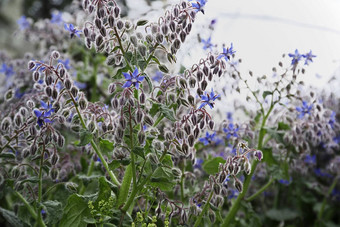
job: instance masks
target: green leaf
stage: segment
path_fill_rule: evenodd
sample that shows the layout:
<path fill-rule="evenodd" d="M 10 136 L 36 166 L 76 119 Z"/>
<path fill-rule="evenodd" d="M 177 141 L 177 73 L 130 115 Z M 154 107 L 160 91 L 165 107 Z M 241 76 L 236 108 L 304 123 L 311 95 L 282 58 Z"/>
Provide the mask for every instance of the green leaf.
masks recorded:
<path fill-rule="evenodd" d="M 68 227 L 73 227 L 75 226 L 80 227 L 84 226 L 85 227 L 87 226 L 87 223 L 83 220 L 86 218 L 91 218 L 90 210 L 86 201 L 82 197 L 77 194 L 72 194 L 68 199 L 66 207 L 65 206 L 63 216 L 62 218 L 59 226 Z"/>
<path fill-rule="evenodd" d="M 165 105 L 161 105 L 160 108 L 161 113 L 165 116 L 163 117 L 165 117 L 171 121 L 174 122 L 176 121 L 176 118 L 174 116 L 174 112 L 166 106 Z"/>
<path fill-rule="evenodd" d="M 94 205 L 98 210 L 98 203 L 102 200 L 107 201 L 112 195 L 111 190 L 112 192 L 110 185 L 104 176 L 103 176 L 98 179 L 99 184 L 99 191 L 98 196 L 95 202 L 94 201 Z M 118 189 L 117 190 L 118 192 Z"/>
<path fill-rule="evenodd" d="M 14 212 L 4 209 L 0 207 L 0 213 L 7 222 L 12 226 L 19 227 L 23 226 L 23 224 L 20 219 L 16 216 Z"/>
<path fill-rule="evenodd" d="M 270 91 L 264 91 L 262 95 L 263 99 L 267 98 L 266 97 L 266 96 L 271 95 L 272 95 L 272 92 Z"/>
<path fill-rule="evenodd" d="M 130 62 L 133 56 L 133 53 L 130 51 L 129 51 L 124 54 L 124 58 L 129 62 Z"/>
<path fill-rule="evenodd" d="M 62 211 L 63 213 L 62 205 L 61 203 L 57 201 L 52 201 L 51 200 L 43 202 L 44 210 L 46 211 L 47 215 L 45 220 L 46 224 L 51 225 L 53 225 L 59 222 L 59 221 L 62 217 Z"/>
<path fill-rule="evenodd" d="M 218 168 L 220 163 L 225 163 L 226 161 L 221 157 L 216 157 L 210 160 L 208 160 L 204 162 L 202 168 L 203 166 L 203 170 L 207 173 L 211 175 L 216 174 L 218 172 Z"/>
<path fill-rule="evenodd" d="M 91 142 L 91 141 L 93 137 L 92 133 L 87 130 L 82 129 L 80 132 L 80 141 L 78 145 L 76 146 L 84 146 Z"/>
<path fill-rule="evenodd" d="M 143 60 L 139 60 L 137 64 L 138 64 L 139 68 L 143 71 L 146 67 L 147 66 L 145 61 Z"/>
<path fill-rule="evenodd" d="M 147 24 L 148 22 L 148 20 L 140 20 L 137 22 L 137 26 L 143 26 Z"/>
<path fill-rule="evenodd" d="M 153 118 L 159 111 L 160 104 L 156 103 L 153 103 L 151 108 L 149 112 L 149 113 Z"/>
<path fill-rule="evenodd" d="M 154 172 L 151 179 L 149 184 L 154 187 L 157 187 L 161 189 L 161 190 L 168 191 L 173 190 L 173 186 L 176 184 L 172 181 L 174 177 L 173 176 L 171 169 L 168 168 L 158 167 Z"/>
<path fill-rule="evenodd" d="M 9 159 L 15 159 L 16 157 L 16 155 L 14 153 L 10 152 L 2 152 L 4 153 L 0 153 L 0 158 Z"/>
<path fill-rule="evenodd" d="M 141 75 L 145 76 L 145 78 L 148 84 L 149 88 L 149 92 L 150 94 L 153 89 L 152 81 L 148 75 L 144 73 Z"/>
<path fill-rule="evenodd" d="M 273 220 L 280 221 L 292 220 L 298 217 L 300 215 L 295 211 L 294 211 L 291 209 L 286 208 L 284 209 L 271 209 L 266 212 L 266 216 L 269 218 Z"/>
<path fill-rule="evenodd" d="M 168 154 L 167 153 L 164 157 L 163 161 L 162 159 L 162 164 L 164 165 L 172 168 L 173 166 L 173 162 L 170 155 Z"/>
<path fill-rule="evenodd" d="M 100 137 L 99 142 L 99 146 L 101 151 L 105 154 L 107 154 L 113 151 L 114 147 L 113 143 L 108 140 L 104 139 L 101 139 Z"/>
<path fill-rule="evenodd" d="M 153 56 L 150 58 L 154 61 L 159 65 L 161 65 L 161 64 L 157 57 Z"/>
<path fill-rule="evenodd" d="M 290 126 L 289 125 L 284 123 L 285 122 L 279 122 L 278 125 L 278 130 L 290 130 Z"/>
<path fill-rule="evenodd" d="M 124 204 L 125 203 L 128 196 L 129 191 L 131 183 L 132 177 L 132 166 L 133 165 L 129 164 L 126 169 L 125 172 L 123 180 L 120 188 L 119 193 L 117 204 L 117 206 L 118 208 Z"/>
<path fill-rule="evenodd" d="M 133 148 L 132 152 L 141 157 L 144 159 L 145 159 L 144 150 L 144 148 L 142 147 L 137 147 L 139 146 Z"/>
<path fill-rule="evenodd" d="M 264 148 L 261 150 L 263 153 L 263 161 L 269 165 L 269 166 L 275 164 L 277 164 L 277 161 L 274 159 L 272 151 L 272 148 Z"/>

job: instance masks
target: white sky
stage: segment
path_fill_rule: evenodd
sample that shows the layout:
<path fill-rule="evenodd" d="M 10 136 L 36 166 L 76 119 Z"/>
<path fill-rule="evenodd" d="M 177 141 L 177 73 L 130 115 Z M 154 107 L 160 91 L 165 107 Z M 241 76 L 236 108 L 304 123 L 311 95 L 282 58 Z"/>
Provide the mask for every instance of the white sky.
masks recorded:
<path fill-rule="evenodd" d="M 199 24 L 207 24 L 212 19 L 217 19 L 217 23 L 212 38 L 212 42 L 220 45 L 224 43 L 228 46 L 233 43 L 238 58 L 242 58 L 242 65 L 241 71 L 253 70 L 254 75 L 270 75 L 272 67 L 277 65 L 280 60 L 283 53 L 291 53 L 298 49 L 300 53 L 305 53 L 311 50 L 318 57 L 314 59 L 314 63 L 307 67 L 307 73 L 304 80 L 308 84 L 320 86 L 324 86 L 329 79 L 340 65 L 340 0 L 209 0 L 205 7 L 205 15 L 199 15 L 195 23 L 193 32 L 200 32 L 203 38 L 210 35 L 194 28 L 200 28 Z M 183 62 L 187 66 L 197 62 L 199 58 L 204 56 L 204 52 L 194 46 L 189 44 L 184 53 L 189 50 L 191 53 L 190 57 L 186 57 Z M 129 0 L 129 5 L 131 9 L 129 16 L 139 17 L 140 13 L 145 13 L 142 0 L 135 1 Z M 152 5 L 155 10 L 164 4 L 157 2 Z M 155 11 L 152 15 L 156 18 L 160 16 L 159 11 Z M 178 3 L 180 1 L 172 0 L 168 2 Z M 322 75 L 321 79 L 316 77 L 316 74 Z M 196 38 L 192 36 L 192 41 Z"/>

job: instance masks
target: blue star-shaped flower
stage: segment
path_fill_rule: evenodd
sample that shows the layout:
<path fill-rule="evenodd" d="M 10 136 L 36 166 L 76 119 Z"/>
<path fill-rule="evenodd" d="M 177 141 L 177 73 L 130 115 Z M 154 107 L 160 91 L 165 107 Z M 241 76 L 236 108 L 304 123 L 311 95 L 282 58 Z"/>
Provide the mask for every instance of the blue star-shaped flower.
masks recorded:
<path fill-rule="evenodd" d="M 146 77 L 140 75 L 136 66 L 135 69 L 133 73 L 124 73 L 123 71 L 123 74 L 126 80 L 125 84 L 121 87 L 127 88 L 131 86 L 131 85 L 135 86 L 136 89 L 139 89 L 139 83 L 141 83 L 144 79 Z"/>
<path fill-rule="evenodd" d="M 65 68 L 65 69 L 70 70 L 71 68 L 70 64 L 70 60 L 68 57 L 67 59 L 63 61 L 64 60 L 59 59 L 58 62 L 59 63 L 63 64 Z"/>
<path fill-rule="evenodd" d="M 230 56 L 231 56 L 235 53 L 237 52 L 235 50 L 234 52 L 233 45 L 231 42 L 231 46 L 229 48 L 225 48 L 224 46 L 223 51 L 217 58 L 218 59 L 224 58 L 227 62 L 228 61 L 230 60 Z"/>
<path fill-rule="evenodd" d="M 75 35 L 79 37 L 80 37 L 81 30 L 77 30 L 74 26 L 73 24 L 69 24 L 69 25 L 65 23 L 64 26 L 65 30 L 69 31 L 70 32 L 70 36 L 72 39 Z"/>
<path fill-rule="evenodd" d="M 313 62 L 312 58 L 316 57 L 316 55 L 313 55 L 311 50 L 310 52 L 305 54 L 306 55 L 303 55 L 301 56 L 305 58 L 305 65 L 309 65 L 309 63 Z"/>
<path fill-rule="evenodd" d="M 225 138 L 230 139 L 230 137 L 235 137 L 237 138 L 238 136 L 237 132 L 239 131 L 239 127 L 234 127 L 236 126 L 232 123 L 230 123 L 227 128 L 223 128 L 223 130 L 227 135 L 227 137 Z"/>
<path fill-rule="evenodd" d="M 296 107 L 296 110 L 300 113 L 298 117 L 300 119 L 302 119 L 303 118 L 305 114 L 309 114 L 310 116 L 311 112 L 312 108 L 313 108 L 313 104 L 309 105 L 308 105 L 306 101 L 303 101 L 302 106 L 303 107 Z"/>
<path fill-rule="evenodd" d="M 311 164 L 315 164 L 316 162 L 316 155 L 307 155 L 304 160 L 305 163 Z"/>
<path fill-rule="evenodd" d="M 151 78 L 155 81 L 158 82 L 160 82 L 161 81 L 163 77 L 163 73 L 159 71 L 157 71 L 155 76 Z"/>
<path fill-rule="evenodd" d="M 50 23 L 57 24 L 62 24 L 63 22 L 62 16 L 62 12 L 56 12 L 58 13 L 54 13 L 53 12 L 52 17 L 50 21 L 52 22 Z"/>
<path fill-rule="evenodd" d="M 303 55 L 300 55 L 297 49 L 296 49 L 294 54 L 290 53 L 287 55 L 292 58 L 291 66 L 292 65 L 297 65 L 298 63 L 301 59 Z"/>
<path fill-rule="evenodd" d="M 199 139 L 199 141 L 203 143 L 205 145 L 207 145 L 211 143 L 215 140 L 216 132 L 215 132 L 211 134 L 210 135 L 207 131 L 206 134 L 206 136 L 202 138 Z"/>
<path fill-rule="evenodd" d="M 191 3 L 192 6 L 195 10 L 195 12 L 199 12 L 200 11 L 204 14 L 203 6 L 204 7 L 206 3 L 206 1 L 204 0 L 197 0 L 196 3 L 191 2 L 193 3 Z"/>
<path fill-rule="evenodd" d="M 201 95 L 202 103 L 199 108 L 200 109 L 204 107 L 205 105 L 209 105 L 211 109 L 213 108 L 215 103 L 214 102 L 216 99 L 220 97 L 220 95 L 215 95 L 213 89 L 212 89 L 210 94 L 205 92 L 205 95 Z"/>
<path fill-rule="evenodd" d="M 30 24 L 26 17 L 27 16 L 21 16 L 17 21 L 17 23 L 22 31 L 23 30 L 24 30 L 30 27 Z"/>
<path fill-rule="evenodd" d="M 41 105 L 44 110 L 42 112 L 37 109 L 34 110 L 34 113 L 38 119 L 37 122 L 37 124 L 41 127 L 43 126 L 44 122 L 47 123 L 54 123 L 49 119 L 48 118 L 54 110 L 53 108 L 52 110 L 52 106 L 51 104 L 49 105 L 42 101 L 40 101 Z"/>
<path fill-rule="evenodd" d="M 210 36 L 207 40 L 201 39 L 201 43 L 205 44 L 204 45 L 203 48 L 204 50 L 208 49 L 212 50 L 213 44 L 211 42 L 211 38 Z"/>
<path fill-rule="evenodd" d="M 5 74 L 7 78 L 10 77 L 15 74 L 15 73 L 12 66 L 9 66 L 4 63 L 3 62 L 1 69 L 0 68 L 0 73 L 1 73 Z"/>

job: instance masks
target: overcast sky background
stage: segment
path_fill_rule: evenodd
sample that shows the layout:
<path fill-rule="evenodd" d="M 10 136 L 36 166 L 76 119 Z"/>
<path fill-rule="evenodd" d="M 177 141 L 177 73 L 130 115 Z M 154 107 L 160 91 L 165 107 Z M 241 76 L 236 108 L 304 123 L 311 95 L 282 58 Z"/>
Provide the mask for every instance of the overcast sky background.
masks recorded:
<path fill-rule="evenodd" d="M 270 75 L 272 67 L 276 65 L 281 59 L 281 55 L 285 53 L 291 53 L 298 49 L 300 53 L 305 53 L 311 50 L 318 57 L 314 59 L 314 63 L 307 67 L 307 73 L 303 80 L 308 84 L 324 87 L 329 79 L 333 76 L 339 77 L 339 74 L 335 74 L 340 65 L 340 0 L 334 0 L 236 0 L 209 0 L 205 7 L 205 15 L 199 15 L 193 27 L 201 28 L 196 24 L 206 24 L 212 19 L 216 19 L 217 23 L 212 38 L 212 42 L 220 45 L 224 42 L 227 46 L 232 42 L 236 51 L 237 57 L 242 59 L 241 70 L 245 71 L 252 70 L 255 75 Z M 184 63 L 187 66 L 198 61 L 199 57 L 204 56 L 204 52 L 189 45 L 191 54 L 190 57 L 185 58 Z M 135 1 L 129 1 L 129 7 L 132 9 L 129 14 L 136 17 L 143 12 L 143 7 Z M 202 32 L 202 37 L 207 39 L 208 34 L 196 29 L 196 32 Z M 153 5 L 153 8 L 160 7 L 161 3 L 159 2 Z M 160 11 L 154 13 L 156 18 Z M 174 0 L 170 2 L 177 3 L 179 2 Z"/>

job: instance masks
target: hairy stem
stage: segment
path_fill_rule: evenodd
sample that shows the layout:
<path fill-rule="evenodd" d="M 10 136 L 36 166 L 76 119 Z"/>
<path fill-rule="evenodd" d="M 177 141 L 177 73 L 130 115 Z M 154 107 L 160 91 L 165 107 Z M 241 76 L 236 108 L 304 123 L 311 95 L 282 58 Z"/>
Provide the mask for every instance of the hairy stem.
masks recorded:
<path fill-rule="evenodd" d="M 194 225 L 194 227 L 198 227 L 199 226 L 204 215 L 210 206 L 210 201 L 213 195 L 214 191 L 214 190 L 211 189 L 210 195 L 209 195 L 208 199 L 205 204 L 202 211 L 198 217 Z"/>
<path fill-rule="evenodd" d="M 15 191 L 15 193 L 17 196 L 24 204 L 28 210 L 29 212 L 36 221 L 38 217 L 38 216 L 34 209 L 28 202 L 19 192 Z"/>
<path fill-rule="evenodd" d="M 259 195 L 263 192 L 274 182 L 274 178 L 271 178 L 267 183 L 266 185 L 265 185 L 255 193 L 251 196 L 246 199 L 244 199 L 248 202 L 249 202 L 253 200 Z"/>

